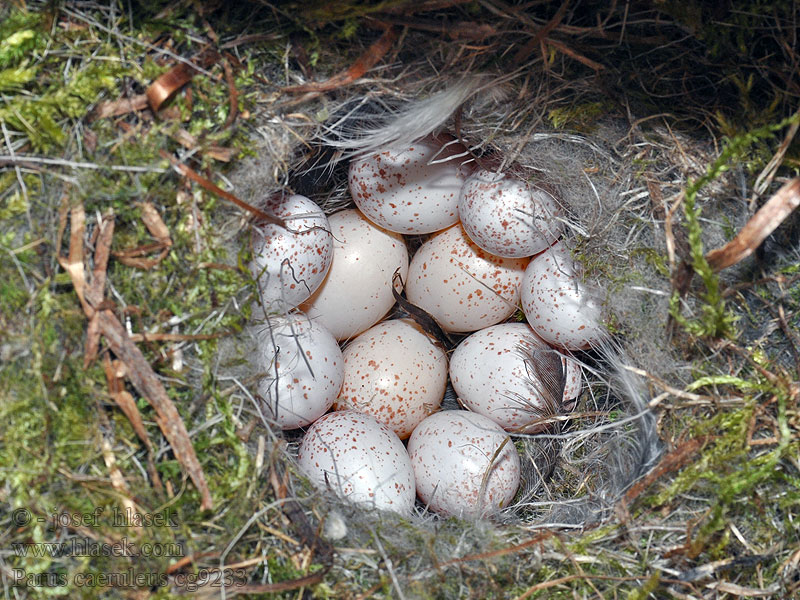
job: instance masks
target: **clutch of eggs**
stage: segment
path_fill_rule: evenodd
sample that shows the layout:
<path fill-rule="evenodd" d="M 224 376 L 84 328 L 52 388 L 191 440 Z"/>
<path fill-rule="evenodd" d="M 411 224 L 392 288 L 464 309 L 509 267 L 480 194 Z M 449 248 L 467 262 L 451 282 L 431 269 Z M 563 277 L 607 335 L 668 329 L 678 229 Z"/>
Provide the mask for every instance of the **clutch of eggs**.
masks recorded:
<path fill-rule="evenodd" d="M 511 504 L 519 484 L 520 459 L 508 432 L 543 430 L 551 413 L 571 410 L 581 390 L 581 369 L 574 359 L 557 351 L 585 348 L 606 337 L 598 301 L 579 277 L 579 270 L 560 241 L 562 209 L 547 188 L 471 166 L 466 148 L 449 136 L 422 139 L 409 148 L 384 151 L 351 161 L 348 184 L 358 209 L 345 209 L 326 218 L 310 200 L 296 195 L 269 210 L 296 225 L 288 231 L 262 231 L 253 263 L 266 306 L 285 316 L 273 319 L 261 339 L 272 346 L 259 358 L 265 374 L 258 386 L 266 417 L 285 429 L 309 426 L 300 447 L 299 464 L 314 484 L 363 505 L 409 513 L 416 495 L 426 507 L 441 514 L 473 518 L 486 516 Z M 412 319 L 385 319 L 404 283 L 407 300 L 432 316 L 444 331 L 469 334 L 453 352 L 448 369 L 447 353 Z M 465 411 L 440 411 L 448 374 Z M 430 234 L 410 260 L 402 234 Z M 505 322 L 517 311 L 521 301 L 528 323 Z M 305 313 L 286 313 L 298 304 Z"/>

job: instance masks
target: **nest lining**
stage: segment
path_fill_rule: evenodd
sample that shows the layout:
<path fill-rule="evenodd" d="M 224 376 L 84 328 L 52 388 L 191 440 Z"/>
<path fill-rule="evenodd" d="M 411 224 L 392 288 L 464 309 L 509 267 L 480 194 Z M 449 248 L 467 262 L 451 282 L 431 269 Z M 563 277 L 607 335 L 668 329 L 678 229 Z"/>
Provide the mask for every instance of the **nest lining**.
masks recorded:
<path fill-rule="evenodd" d="M 623 332 L 612 344 L 574 356 L 583 363 L 586 387 L 566 426 L 557 435 L 514 436 L 523 458 L 523 481 L 515 502 L 495 518 L 506 525 L 583 527 L 607 517 L 624 491 L 653 464 L 660 451 L 645 387 L 625 366 L 631 363 L 628 342 L 639 360 L 634 366 L 655 369 L 662 376 L 674 365 L 664 359 L 665 337 L 652 334 L 650 327 L 655 314 L 665 310 L 667 286 L 655 270 L 644 265 L 633 282 L 620 275 L 630 270 L 631 248 L 652 248 L 655 238 L 649 201 L 635 180 L 634 154 L 617 150 L 627 132 L 622 123 L 605 119 L 592 133 L 562 132 L 545 126 L 543 116 L 526 105 L 520 112 L 513 88 L 517 81 L 491 82 L 485 75 L 445 83 L 444 90 L 417 101 L 393 96 L 379 100 L 347 99 L 317 131 L 312 152 L 294 154 L 289 189 L 310 196 L 329 214 L 354 206 L 346 190 L 347 159 L 366 136 L 373 146 L 383 140 L 396 145 L 398 132 L 417 139 L 432 131 L 452 130 L 457 109 L 461 137 L 475 155 L 499 154 L 530 179 L 543 179 L 556 190 L 567 218 L 567 236 L 576 256 L 585 263 L 587 279 L 602 289 L 606 305 L 615 314 Z M 426 124 L 415 129 L 395 126 L 419 112 L 436 113 L 414 121 Z M 302 432 L 286 432 L 288 455 L 293 455 Z M 407 240 L 411 253 L 423 242 L 426 236 L 408 236 Z M 536 130 L 520 136 L 521 123 L 536 123 Z M 422 511 L 413 520 L 425 522 L 432 517 Z M 257 167 L 246 166 L 250 186 Z M 453 403 L 450 388 L 442 409 Z M 663 291 L 661 296 L 631 289 Z M 331 498 L 330 506 L 342 507 L 340 502 Z"/>

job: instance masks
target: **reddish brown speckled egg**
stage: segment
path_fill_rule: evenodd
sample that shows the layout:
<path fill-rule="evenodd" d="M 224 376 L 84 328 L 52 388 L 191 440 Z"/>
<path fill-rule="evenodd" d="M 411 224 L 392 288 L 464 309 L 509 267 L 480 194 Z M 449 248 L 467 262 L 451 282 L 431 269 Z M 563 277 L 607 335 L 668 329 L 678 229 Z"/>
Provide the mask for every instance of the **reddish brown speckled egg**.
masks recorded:
<path fill-rule="evenodd" d="M 549 417 L 553 408 L 546 400 L 557 394 L 556 390 L 549 391 L 544 388 L 546 383 L 538 379 L 536 371 L 527 361 L 531 360 L 530 348 L 548 348 L 525 323 L 502 323 L 476 332 L 461 342 L 452 355 L 450 366 L 451 383 L 461 402 L 466 408 L 488 417 L 509 431 L 519 429 L 540 419 Z M 560 402 L 570 402 L 565 388 Z"/>
<path fill-rule="evenodd" d="M 333 239 L 330 234 L 328 220 L 322 210 L 312 200 L 300 195 L 294 195 L 287 197 L 276 196 L 268 200 L 264 210 L 268 213 L 285 221 L 286 228 L 273 224 L 266 224 L 253 230 L 253 258 L 251 269 L 257 280 L 262 302 L 266 307 L 278 303 L 280 311 L 296 307 L 310 296 L 322 283 L 330 267 L 333 255 Z"/>
<path fill-rule="evenodd" d="M 415 476 L 418 496 L 432 510 L 446 516 L 452 515 L 467 518 L 477 518 L 489 515 L 510 504 L 519 486 L 520 478 L 520 460 L 513 442 L 502 428 L 487 417 L 467 411 L 453 410 L 438 412 L 425 419 L 413 432 L 408 443 L 408 450 Z"/>
<path fill-rule="evenodd" d="M 257 332 L 259 369 L 264 374 L 258 384 L 258 394 L 261 399 L 265 417 L 285 430 L 306 426 L 324 414 L 331 407 L 341 388 L 344 370 L 342 353 L 335 339 L 320 323 L 310 320 L 302 313 L 293 313 L 284 317 L 272 318 Z"/>
<path fill-rule="evenodd" d="M 546 190 L 534 184 L 522 181 L 503 174 L 480 170 L 468 178 L 461 191 L 458 208 L 461 221 L 471 240 L 484 250 L 498 256 L 517 258 L 531 256 L 544 250 L 557 240 L 564 227 L 558 219 L 563 214 L 554 197 Z"/>
<path fill-rule="evenodd" d="M 492 255 L 481 249 L 469 239 L 460 225 L 456 225 L 435 235 L 418 249 L 412 260 L 406 285 L 406 292 L 408 300 L 424 309 L 434 317 L 443 329 L 453 332 L 465 332 L 474 331 L 501 322 L 513 314 L 519 302 L 519 289 L 528 258 L 503 258 Z"/>
<path fill-rule="evenodd" d="M 404 282 L 408 271 L 408 253 L 402 236 L 385 230 L 371 223 L 357 209 L 348 209 L 329 216 L 330 228 L 334 239 L 332 264 L 327 276 L 317 291 L 301 307 L 312 319 L 318 320 L 339 340 L 347 339 L 360 333 L 381 320 L 395 303 L 392 291 L 394 273 L 398 272 Z M 400 280 L 394 283 L 395 289 L 401 290 Z"/>
<path fill-rule="evenodd" d="M 458 203 L 460 189 L 472 169 L 471 164 L 463 162 L 470 157 L 464 145 L 452 140 L 443 145 L 429 137 L 401 150 L 388 150 L 353 160 L 349 170 L 349 188 L 355 203 L 368 219 L 391 231 L 404 234 L 420 234 L 438 231 L 456 223 L 458 219 Z"/>
<path fill-rule="evenodd" d="M 299 467 L 318 488 L 331 490 L 341 497 L 365 506 L 408 514 L 413 507 L 415 495 L 415 482 L 410 460 L 403 443 L 387 426 L 378 422 L 370 415 L 349 410 L 330 413 L 319 419 L 309 428 L 300 445 L 298 459 Z"/>
<path fill-rule="evenodd" d="M 583 349 L 599 342 L 607 337 L 607 332 L 602 322 L 602 312 L 597 293 L 581 281 L 580 269 L 561 241 L 535 257 L 526 270 L 521 292 L 522 306 L 529 324 L 545 341 L 558 347 L 574 350 Z"/>
<path fill-rule="evenodd" d="M 334 406 L 336 410 L 350 408 L 371 414 L 379 421 L 388 425 L 401 439 L 405 439 L 424 418 L 438 410 L 445 392 L 447 377 L 447 358 L 445 352 L 410 319 L 387 320 L 364 332 L 347 345 L 344 351 L 344 381 L 341 393 Z"/>

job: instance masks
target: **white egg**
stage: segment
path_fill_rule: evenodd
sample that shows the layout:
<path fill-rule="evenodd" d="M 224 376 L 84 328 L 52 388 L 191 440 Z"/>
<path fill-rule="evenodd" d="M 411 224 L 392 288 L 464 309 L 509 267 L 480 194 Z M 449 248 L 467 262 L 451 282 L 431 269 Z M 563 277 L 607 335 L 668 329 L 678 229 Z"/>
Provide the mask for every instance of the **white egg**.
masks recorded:
<path fill-rule="evenodd" d="M 561 348 L 572 350 L 584 349 L 606 338 L 607 333 L 602 321 L 602 312 L 598 293 L 581 281 L 580 268 L 561 241 L 533 259 L 525 272 L 521 294 L 523 310 L 529 323 L 536 333 L 547 342 Z"/>
<path fill-rule="evenodd" d="M 322 417 L 309 428 L 299 447 L 298 465 L 318 488 L 333 490 L 338 495 L 358 504 L 408 514 L 413 507 L 415 495 L 415 482 L 410 460 L 403 443 L 387 426 L 377 422 L 372 416 L 351 410 L 330 413 Z"/>
<path fill-rule="evenodd" d="M 414 143 L 411 147 L 401 150 L 388 150 L 352 161 L 349 170 L 349 185 L 351 194 L 356 204 L 366 217 L 380 226 L 392 231 L 405 234 L 420 234 L 438 231 L 456 223 L 458 219 L 458 202 L 460 189 L 472 169 L 464 161 L 469 157 L 465 147 L 451 138 L 443 147 L 443 140 L 435 141 L 429 137 Z"/>
<path fill-rule="evenodd" d="M 372 415 L 379 421 L 388 425 L 401 439 L 405 439 L 424 418 L 438 410 L 445 392 L 447 380 L 447 358 L 444 350 L 438 345 L 411 319 L 386 320 L 374 326 L 360 335 L 347 345 L 344 351 L 344 381 L 341 393 L 335 404 L 335 409 L 355 409 Z"/>
<path fill-rule="evenodd" d="M 461 221 L 471 240 L 484 250 L 498 256 L 515 258 L 532 256 L 544 250 L 557 240 L 562 231 L 562 224 L 557 218 L 563 214 L 553 195 L 541 187 L 502 174 L 481 169 L 468 178 L 461 191 L 458 208 Z"/>
<path fill-rule="evenodd" d="M 517 430 L 563 410 L 563 401 L 570 401 L 562 390 L 545 388 L 547 384 L 537 376 L 537 369 L 531 363 L 531 349 L 540 349 L 544 352 L 553 352 L 552 357 L 544 355 L 539 369 L 546 368 L 547 360 L 556 360 L 553 371 L 562 368 L 564 357 L 541 341 L 526 323 L 503 323 L 478 331 L 462 341 L 452 354 L 450 365 L 451 383 L 461 403 L 470 410 L 488 417 L 508 431 Z M 554 405 L 555 398 L 562 405 Z"/>
<path fill-rule="evenodd" d="M 408 443 L 408 451 L 414 471 L 418 496 L 432 510 L 446 516 L 451 515 L 472 518 L 487 516 L 510 504 L 514 497 L 520 482 L 520 460 L 512 440 L 502 428 L 485 416 L 467 411 L 455 410 L 435 413 L 424 420 L 413 432 Z"/>
<path fill-rule="evenodd" d="M 257 331 L 258 349 L 257 358 L 259 369 L 264 375 L 260 380 L 257 387 L 265 417 L 285 430 L 303 427 L 314 421 L 328 411 L 340 391 L 344 375 L 344 363 L 341 351 L 335 339 L 320 323 L 310 320 L 303 313 L 292 313 L 284 317 L 273 317 Z"/>
<path fill-rule="evenodd" d="M 253 230 L 253 258 L 251 269 L 258 282 L 261 299 L 266 308 L 275 303 L 280 303 L 278 308 L 282 310 L 293 308 L 303 302 L 320 286 L 330 267 L 333 254 L 333 240 L 330 233 L 328 220 L 322 210 L 312 200 L 300 195 L 294 195 L 287 197 L 274 197 L 267 201 L 264 209 L 267 213 L 284 220 L 287 228 L 272 223 L 260 226 Z"/>
<path fill-rule="evenodd" d="M 519 289 L 528 259 L 522 258 L 514 259 L 497 257 L 486 252 L 470 241 L 459 224 L 435 235 L 419 248 L 412 260 L 406 285 L 406 294 L 409 301 L 419 306 L 432 315 L 444 330 L 454 332 L 465 332 L 474 331 L 501 322 L 513 314 L 519 302 Z"/>
<path fill-rule="evenodd" d="M 372 224 L 356 209 L 348 209 L 329 216 L 330 229 L 334 239 L 332 264 L 327 276 L 320 287 L 301 308 L 314 320 L 318 320 L 339 340 L 348 339 L 360 333 L 381 320 L 395 303 L 392 292 L 393 276 L 397 271 L 404 282 L 408 271 L 408 254 L 402 236 L 387 231 Z M 394 288 L 399 291 L 402 285 L 397 281 Z"/>

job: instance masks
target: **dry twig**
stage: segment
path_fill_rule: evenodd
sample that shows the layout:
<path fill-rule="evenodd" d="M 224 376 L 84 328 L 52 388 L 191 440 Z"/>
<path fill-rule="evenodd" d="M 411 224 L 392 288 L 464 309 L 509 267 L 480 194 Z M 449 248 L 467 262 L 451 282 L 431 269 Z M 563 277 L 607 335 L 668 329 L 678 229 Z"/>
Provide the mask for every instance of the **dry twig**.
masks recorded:
<path fill-rule="evenodd" d="M 382 36 L 367 49 L 349 68 L 325 81 L 294 86 L 290 86 L 283 89 L 284 93 L 297 93 L 314 92 L 319 93 L 333 90 L 348 85 L 361 77 L 379 61 L 388 51 L 397 38 L 397 31 L 392 27 L 387 27 Z"/>
<path fill-rule="evenodd" d="M 706 257 L 709 264 L 714 271 L 719 271 L 735 264 L 752 254 L 765 239 L 800 205 L 800 178 L 795 178 L 786 184 L 755 214 L 735 237 L 723 247 L 709 252 Z"/>
<path fill-rule="evenodd" d="M 111 349 L 128 367 L 128 376 L 134 386 L 143 397 L 147 399 L 156 412 L 156 421 L 173 450 L 176 458 L 183 466 L 201 494 L 201 509 L 206 510 L 213 507 L 213 502 L 200 464 L 195 453 L 187 430 L 180 415 L 144 356 L 127 335 L 124 328 L 115 315 L 106 309 L 98 313 L 99 327 Z"/>
<path fill-rule="evenodd" d="M 111 349 L 126 365 L 128 377 L 139 392 L 155 409 L 157 422 L 174 452 L 177 459 L 186 470 L 200 492 L 202 509 L 210 509 L 213 505 L 209 489 L 187 431 L 180 415 L 144 356 L 130 339 L 121 323 L 111 311 L 102 307 L 102 290 L 105 284 L 105 270 L 113 230 L 108 224 L 98 237 L 95 276 L 87 296 L 84 263 L 83 234 L 85 230 L 85 211 L 82 203 L 78 203 L 71 210 L 70 252 L 68 258 L 58 257 L 58 261 L 70 276 L 86 316 L 94 326 L 105 338 Z M 59 237 L 64 231 L 60 227 Z"/>
<path fill-rule="evenodd" d="M 286 227 L 284 221 L 266 213 L 255 207 L 245 202 L 234 195 L 220 188 L 210 181 L 197 173 L 186 165 L 181 163 L 174 157 L 162 150 L 159 155 L 169 160 L 174 167 L 184 176 L 199 184 L 205 189 L 235 204 L 241 208 L 250 212 L 266 223 L 274 224 L 284 228 Z"/>

